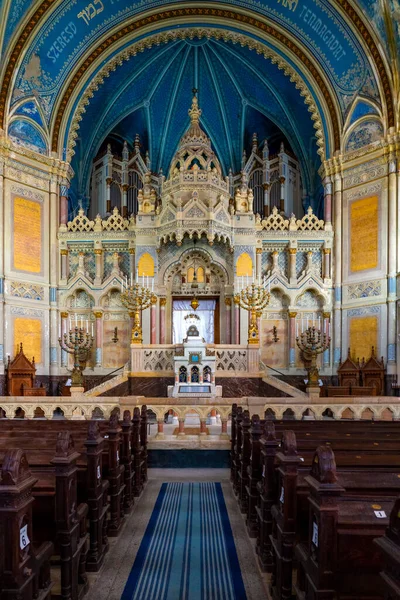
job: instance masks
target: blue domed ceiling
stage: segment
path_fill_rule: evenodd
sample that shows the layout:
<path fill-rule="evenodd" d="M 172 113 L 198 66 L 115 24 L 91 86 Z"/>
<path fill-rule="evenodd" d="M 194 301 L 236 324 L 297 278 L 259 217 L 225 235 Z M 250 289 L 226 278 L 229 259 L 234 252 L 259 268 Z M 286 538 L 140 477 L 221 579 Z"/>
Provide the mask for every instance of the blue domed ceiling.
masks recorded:
<path fill-rule="evenodd" d="M 148 149 L 152 171 L 168 173 L 171 161 L 181 138 L 189 123 L 188 112 L 191 102 L 193 88 L 198 89 L 199 103 L 202 109 L 202 126 L 210 138 L 226 175 L 231 167 L 234 172 L 239 172 L 243 149 L 250 148 L 252 132 L 258 133 L 260 143 L 265 137 L 272 142 L 272 152 L 283 140 L 301 161 L 305 187 L 312 193 L 314 185 L 313 173 L 320 163 L 311 116 L 299 92 L 287 76 L 274 64 L 247 48 L 223 41 L 196 39 L 173 41 L 164 46 L 151 48 L 125 62 L 111 74 L 90 101 L 80 125 L 78 142 L 72 164 L 79 182 L 78 194 L 87 195 L 92 161 L 105 138 L 111 134 L 132 143 L 136 133 L 140 134 L 143 151 Z"/>

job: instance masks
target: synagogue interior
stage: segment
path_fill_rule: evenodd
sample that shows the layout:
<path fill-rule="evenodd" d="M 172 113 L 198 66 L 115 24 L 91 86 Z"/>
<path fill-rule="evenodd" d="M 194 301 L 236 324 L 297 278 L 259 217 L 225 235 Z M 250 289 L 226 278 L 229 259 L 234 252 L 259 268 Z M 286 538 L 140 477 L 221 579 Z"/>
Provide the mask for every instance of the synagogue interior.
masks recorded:
<path fill-rule="evenodd" d="M 0 5 L 0 549 L 0 600 L 400 600 L 400 0 L 91 0 L 1 0 Z"/>

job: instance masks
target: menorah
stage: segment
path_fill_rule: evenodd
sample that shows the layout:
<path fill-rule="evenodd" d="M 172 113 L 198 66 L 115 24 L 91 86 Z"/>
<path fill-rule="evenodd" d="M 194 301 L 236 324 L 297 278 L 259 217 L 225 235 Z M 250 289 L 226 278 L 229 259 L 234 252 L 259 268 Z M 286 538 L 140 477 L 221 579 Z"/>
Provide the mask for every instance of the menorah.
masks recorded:
<path fill-rule="evenodd" d="M 234 302 L 242 308 L 246 310 L 250 313 L 250 319 L 248 333 L 248 344 L 259 344 L 259 331 L 257 321 L 257 317 L 260 317 L 264 308 L 269 304 L 270 294 L 263 285 L 257 284 L 254 282 L 242 289 L 234 295 Z"/>
<path fill-rule="evenodd" d="M 82 328 L 74 327 L 76 328 L 70 330 L 69 333 L 64 333 L 63 338 L 58 339 L 61 349 L 74 356 L 74 361 L 73 368 L 71 372 L 71 386 L 78 387 L 83 387 L 83 372 L 86 367 L 86 363 L 88 359 L 90 351 L 93 345 L 94 337 L 92 336 Z"/>
<path fill-rule="evenodd" d="M 134 321 L 132 330 L 131 343 L 137 344 L 141 344 L 143 340 L 140 314 L 141 312 L 157 302 L 157 297 L 150 288 L 141 286 L 137 280 L 135 283 L 128 286 L 121 292 L 121 302 L 133 316 Z"/>
<path fill-rule="evenodd" d="M 305 330 L 300 335 L 296 337 L 296 341 L 297 345 L 301 351 L 303 360 L 308 374 L 308 387 L 317 387 L 319 379 L 319 370 L 317 366 L 317 356 L 329 348 L 331 338 L 313 326 Z"/>

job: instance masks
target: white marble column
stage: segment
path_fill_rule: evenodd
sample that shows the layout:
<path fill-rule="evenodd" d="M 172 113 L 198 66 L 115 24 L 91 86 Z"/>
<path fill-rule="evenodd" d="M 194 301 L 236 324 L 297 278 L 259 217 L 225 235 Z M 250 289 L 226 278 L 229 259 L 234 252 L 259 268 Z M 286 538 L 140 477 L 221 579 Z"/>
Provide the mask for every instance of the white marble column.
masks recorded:
<path fill-rule="evenodd" d="M 396 247 L 397 243 L 397 223 L 396 219 L 397 211 L 397 180 L 396 169 L 397 165 L 395 156 L 391 155 L 389 161 L 389 166 L 388 205 L 388 291 L 388 309 L 387 336 L 388 340 L 387 353 L 387 373 L 391 374 L 396 372 L 396 337 L 397 333 L 396 312 L 396 287 L 397 265 Z"/>
<path fill-rule="evenodd" d="M 288 248 L 289 258 L 289 281 L 292 285 L 297 283 L 296 270 L 296 262 L 297 248 Z"/>
<path fill-rule="evenodd" d="M 152 344 L 156 344 L 157 342 L 157 299 L 158 298 L 154 297 L 154 303 L 153 300 L 150 309 L 150 343 Z"/>
<path fill-rule="evenodd" d="M 333 342 L 334 364 L 338 365 L 341 359 L 341 349 L 342 337 L 341 333 L 342 325 L 342 311 L 341 307 L 342 299 L 342 179 L 339 166 L 336 166 L 336 170 L 334 178 L 334 219 L 335 237 L 334 260 L 334 302 L 333 325 Z"/>
<path fill-rule="evenodd" d="M 58 242 L 57 238 L 59 226 L 59 214 L 60 210 L 59 195 L 59 185 L 56 179 L 50 180 L 50 191 L 49 214 L 50 218 L 49 253 L 49 257 L 50 287 L 49 291 L 50 309 L 49 319 L 50 339 L 50 375 L 56 375 L 58 367 L 58 350 L 59 346 L 58 339 L 59 335 L 57 301 L 57 277 L 58 261 L 54 260 L 58 253 Z"/>
<path fill-rule="evenodd" d="M 330 279 L 331 277 L 331 267 L 330 263 L 331 253 L 331 249 L 329 248 L 323 248 L 323 275 L 324 279 Z"/>
<path fill-rule="evenodd" d="M 327 337 L 327 339 L 330 335 L 330 313 L 328 312 L 324 312 L 323 315 L 323 332 Z M 330 365 L 330 345 L 327 350 L 324 351 L 323 356 L 323 364 L 324 368 L 328 368 Z"/>
<path fill-rule="evenodd" d="M 166 342 L 166 303 L 167 299 L 165 298 L 160 298 L 160 344 L 165 344 Z"/>
<path fill-rule="evenodd" d="M 4 307 L 4 249 L 4 184 L 4 163 L 2 159 L 0 159 L 0 374 L 4 373 L 4 346 L 5 342 L 4 335 L 4 324 L 5 320 Z"/>
<path fill-rule="evenodd" d="M 62 230 L 67 230 L 68 214 L 68 186 L 61 183 L 60 188 L 60 198 L 59 202 L 60 206 L 60 225 Z"/>
<path fill-rule="evenodd" d="M 325 177 L 323 182 L 324 188 L 324 214 L 325 228 L 331 231 L 332 227 L 332 185 L 330 177 Z"/>
<path fill-rule="evenodd" d="M 102 367 L 102 358 L 103 336 L 103 323 L 102 319 L 103 313 L 100 311 L 95 311 L 94 314 L 96 321 L 96 336 L 95 341 L 96 345 L 95 356 L 95 367 Z"/>
<path fill-rule="evenodd" d="M 226 322 L 225 343 L 227 344 L 231 344 L 231 340 L 232 318 L 232 300 L 230 297 L 226 297 L 225 300 Z"/>
<path fill-rule="evenodd" d="M 261 282 L 262 268 L 262 248 L 256 248 L 256 279 L 260 280 Z"/>
<path fill-rule="evenodd" d="M 96 248 L 94 249 L 95 259 L 95 277 L 94 284 L 97 285 L 101 285 L 103 277 L 103 249 L 101 248 Z"/>
<path fill-rule="evenodd" d="M 68 312 L 62 312 L 60 313 L 61 323 L 61 338 L 63 342 L 64 340 L 64 334 L 68 334 L 69 330 L 68 325 Z M 68 353 L 64 351 L 66 350 L 61 350 L 61 366 L 65 368 L 68 364 Z"/>
<path fill-rule="evenodd" d="M 289 367 L 295 367 L 295 359 L 296 337 L 296 320 L 297 312 L 293 311 L 288 311 L 289 321 L 289 337 L 288 335 L 289 343 Z"/>
<path fill-rule="evenodd" d="M 61 270 L 60 279 L 66 282 L 68 278 L 68 249 L 63 247 L 60 251 L 61 259 Z"/>

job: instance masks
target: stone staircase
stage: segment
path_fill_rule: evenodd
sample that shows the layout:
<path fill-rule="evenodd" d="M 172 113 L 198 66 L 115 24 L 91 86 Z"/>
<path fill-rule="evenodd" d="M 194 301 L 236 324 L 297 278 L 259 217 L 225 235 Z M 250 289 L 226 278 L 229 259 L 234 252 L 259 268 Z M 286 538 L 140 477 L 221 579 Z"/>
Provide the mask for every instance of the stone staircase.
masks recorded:
<path fill-rule="evenodd" d="M 268 374 L 268 367 L 264 363 L 260 362 L 260 370 L 265 373 L 262 380 L 266 383 L 287 394 L 292 397 L 297 398 L 302 398 L 309 399 L 308 394 L 295 387 L 280 379 L 272 375 Z"/>
<path fill-rule="evenodd" d="M 84 393 L 84 397 L 92 397 L 99 396 L 128 380 L 129 364 L 128 366 L 128 362 L 124 367 L 123 372 L 103 382 L 91 389 Z"/>

